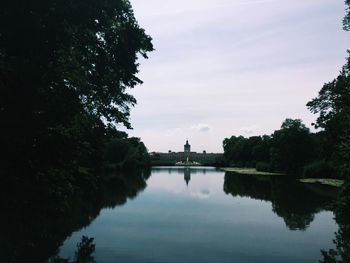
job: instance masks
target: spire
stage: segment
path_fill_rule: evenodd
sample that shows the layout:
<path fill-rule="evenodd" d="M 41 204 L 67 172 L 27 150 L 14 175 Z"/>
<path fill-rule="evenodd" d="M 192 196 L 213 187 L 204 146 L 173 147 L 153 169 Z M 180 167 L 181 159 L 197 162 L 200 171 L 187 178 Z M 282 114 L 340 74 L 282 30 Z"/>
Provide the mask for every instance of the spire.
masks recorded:
<path fill-rule="evenodd" d="M 191 149 L 190 143 L 189 145 L 188 140 L 187 138 L 186 143 L 184 146 L 184 152 L 190 152 L 190 147 Z"/>

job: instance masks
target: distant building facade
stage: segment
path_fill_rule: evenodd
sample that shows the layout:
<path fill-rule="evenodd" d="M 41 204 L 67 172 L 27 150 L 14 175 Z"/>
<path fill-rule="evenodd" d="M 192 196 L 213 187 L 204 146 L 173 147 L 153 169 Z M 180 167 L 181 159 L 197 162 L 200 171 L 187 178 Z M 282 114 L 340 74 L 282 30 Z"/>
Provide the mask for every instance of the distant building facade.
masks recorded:
<path fill-rule="evenodd" d="M 218 163 L 222 159 L 223 155 L 222 153 L 207 153 L 205 150 L 201 153 L 191 152 L 191 146 L 187 140 L 184 146 L 184 152 L 174 152 L 170 151 L 167 153 L 153 152 L 149 155 L 151 155 L 151 161 L 152 165 L 174 165 L 179 162 L 187 162 L 187 161 L 200 163 L 202 165 L 214 165 Z"/>

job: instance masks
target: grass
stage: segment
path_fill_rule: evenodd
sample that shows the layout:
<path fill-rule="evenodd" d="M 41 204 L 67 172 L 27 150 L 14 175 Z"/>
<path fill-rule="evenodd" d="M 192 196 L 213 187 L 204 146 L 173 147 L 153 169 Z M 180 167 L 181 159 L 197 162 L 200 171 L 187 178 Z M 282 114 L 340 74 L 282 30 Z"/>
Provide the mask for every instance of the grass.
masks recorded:
<path fill-rule="evenodd" d="M 344 183 L 344 181 L 343 180 L 327 178 L 310 178 L 306 179 L 300 179 L 299 181 L 303 183 L 317 184 L 321 184 L 336 187 L 341 187 Z"/>
<path fill-rule="evenodd" d="M 240 174 L 251 175 L 268 175 L 266 176 L 273 175 L 286 175 L 281 173 L 276 173 L 264 172 L 258 171 L 254 168 L 221 168 L 221 170 L 228 172 L 232 172 Z"/>

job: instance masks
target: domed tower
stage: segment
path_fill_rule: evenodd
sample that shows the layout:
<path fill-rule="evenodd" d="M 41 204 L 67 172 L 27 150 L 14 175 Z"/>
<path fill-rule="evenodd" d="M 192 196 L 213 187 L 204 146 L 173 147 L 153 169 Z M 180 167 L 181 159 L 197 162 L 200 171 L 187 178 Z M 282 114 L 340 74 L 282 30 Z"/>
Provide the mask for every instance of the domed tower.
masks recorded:
<path fill-rule="evenodd" d="M 184 146 L 184 152 L 186 153 L 190 153 L 191 151 L 191 147 L 189 143 L 188 144 L 188 140 L 186 140 L 186 144 Z"/>

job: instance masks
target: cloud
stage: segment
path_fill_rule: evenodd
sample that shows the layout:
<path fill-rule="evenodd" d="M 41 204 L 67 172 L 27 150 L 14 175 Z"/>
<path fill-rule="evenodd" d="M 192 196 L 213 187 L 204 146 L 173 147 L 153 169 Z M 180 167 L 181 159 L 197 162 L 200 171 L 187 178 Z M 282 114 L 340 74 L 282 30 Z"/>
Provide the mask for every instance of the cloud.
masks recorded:
<path fill-rule="evenodd" d="M 195 125 L 191 127 L 191 129 L 196 131 L 199 132 L 209 132 L 211 129 L 209 125 L 207 124 L 197 124 L 199 125 Z"/>
<path fill-rule="evenodd" d="M 244 133 L 245 134 L 251 135 L 255 133 L 257 129 L 257 126 L 253 125 L 251 126 L 249 126 L 240 128 L 240 131 Z"/>
<path fill-rule="evenodd" d="M 204 190 L 200 190 L 199 192 L 194 192 L 196 191 L 191 192 L 191 196 L 197 198 L 202 199 L 206 199 L 210 197 L 210 190 L 206 189 L 202 189 Z"/>

